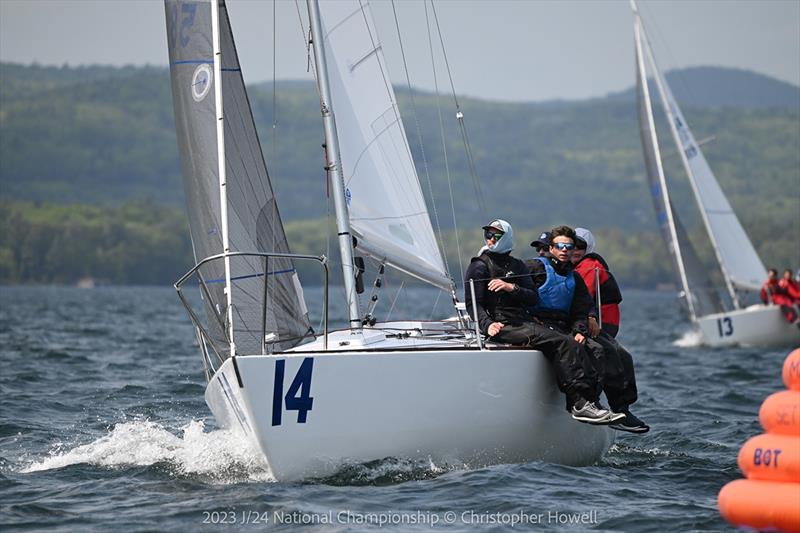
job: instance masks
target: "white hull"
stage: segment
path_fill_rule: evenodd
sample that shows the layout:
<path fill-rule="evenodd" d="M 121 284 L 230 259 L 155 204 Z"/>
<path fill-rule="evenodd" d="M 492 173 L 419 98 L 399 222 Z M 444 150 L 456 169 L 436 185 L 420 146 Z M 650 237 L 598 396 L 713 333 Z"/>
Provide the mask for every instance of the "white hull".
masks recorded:
<path fill-rule="evenodd" d="M 551 366 L 539 351 L 499 349 L 483 351 L 440 343 L 427 342 L 428 347 L 407 351 L 421 340 L 412 338 L 380 340 L 368 346 L 369 354 L 355 350 L 336 352 L 310 351 L 321 346 L 319 342 L 302 347 L 303 353 L 284 353 L 273 356 L 240 356 L 226 361 L 212 378 L 206 390 L 206 400 L 218 421 L 225 426 L 240 427 L 263 453 L 278 481 L 330 475 L 349 463 L 359 463 L 391 457 L 430 460 L 435 464 L 474 468 L 494 464 L 540 460 L 572 465 L 587 465 L 598 461 L 614 441 L 613 430 L 576 422 L 566 413 L 564 395 L 557 390 Z M 313 363 L 306 362 L 308 393 L 299 388 L 293 395 L 298 398 L 304 395 L 313 399 L 304 423 L 298 422 L 301 412 L 287 409 L 285 398 L 304 361 L 313 358 Z M 276 367 L 284 365 L 284 375 L 276 390 Z M 341 332 L 331 335 L 332 346 L 339 346 L 336 337 L 348 334 Z"/>
<path fill-rule="evenodd" d="M 782 313 L 779 306 L 754 305 L 744 309 L 704 316 L 696 320 L 702 337 L 703 344 L 714 347 L 738 345 L 749 346 L 767 346 L 800 345 L 800 329 L 797 325 L 788 323 Z"/>

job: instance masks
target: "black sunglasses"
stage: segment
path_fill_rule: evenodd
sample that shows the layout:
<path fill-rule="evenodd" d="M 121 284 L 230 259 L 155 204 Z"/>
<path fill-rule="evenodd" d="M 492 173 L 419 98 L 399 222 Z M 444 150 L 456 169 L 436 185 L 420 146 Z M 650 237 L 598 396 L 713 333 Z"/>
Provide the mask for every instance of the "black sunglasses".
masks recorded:
<path fill-rule="evenodd" d="M 495 231 L 485 230 L 484 232 L 484 236 L 486 240 L 490 240 L 492 239 L 499 240 L 504 234 L 503 232 L 499 232 Z"/>

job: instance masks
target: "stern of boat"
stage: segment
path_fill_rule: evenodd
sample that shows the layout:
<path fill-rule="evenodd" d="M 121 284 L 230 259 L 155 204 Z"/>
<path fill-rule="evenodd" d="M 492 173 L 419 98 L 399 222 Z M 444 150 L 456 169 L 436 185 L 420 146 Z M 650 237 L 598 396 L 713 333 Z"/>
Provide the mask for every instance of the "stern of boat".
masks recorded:
<path fill-rule="evenodd" d="M 703 344 L 714 347 L 718 347 L 738 345 L 747 346 L 787 346 L 800 345 L 800 328 L 795 324 L 787 322 L 779 306 L 758 304 L 742 309 L 700 317 L 697 322 L 702 338 Z"/>

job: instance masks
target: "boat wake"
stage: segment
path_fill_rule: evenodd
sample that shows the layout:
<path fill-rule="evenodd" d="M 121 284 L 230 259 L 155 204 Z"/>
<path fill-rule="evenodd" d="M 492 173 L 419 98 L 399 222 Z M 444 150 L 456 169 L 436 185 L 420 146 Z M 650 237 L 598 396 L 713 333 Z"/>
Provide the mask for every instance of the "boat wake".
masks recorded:
<path fill-rule="evenodd" d="M 314 483 L 339 486 L 391 485 L 408 481 L 416 481 L 435 478 L 451 470 L 465 467 L 445 466 L 436 465 L 432 460 L 421 460 L 401 459 L 389 457 L 384 459 L 345 466 L 333 475 L 327 477 L 310 479 L 309 482 Z"/>
<path fill-rule="evenodd" d="M 203 421 L 192 420 L 180 429 L 182 436 L 177 436 L 159 424 L 149 421 L 135 421 L 116 424 L 107 434 L 90 443 L 64 451 L 62 444 L 56 445 L 47 458 L 34 462 L 21 470 L 24 474 L 62 468 L 79 464 L 86 464 L 104 467 L 118 467 L 164 465 L 171 474 L 180 477 L 199 477 L 214 483 L 234 483 L 251 481 L 266 482 L 275 481 L 268 466 L 260 454 L 251 448 L 247 440 L 229 430 L 214 430 L 206 433 Z"/>
<path fill-rule="evenodd" d="M 675 340 L 672 344 L 677 347 L 684 348 L 697 347 L 702 345 L 702 336 L 701 332 L 693 329 L 685 332 L 679 339 Z"/>

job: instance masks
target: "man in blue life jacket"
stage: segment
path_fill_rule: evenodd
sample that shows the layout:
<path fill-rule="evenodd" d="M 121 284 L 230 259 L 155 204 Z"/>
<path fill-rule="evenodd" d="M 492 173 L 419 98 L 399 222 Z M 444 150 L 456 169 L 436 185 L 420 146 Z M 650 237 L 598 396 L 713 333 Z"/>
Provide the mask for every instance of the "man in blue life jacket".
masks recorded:
<path fill-rule="evenodd" d="M 539 295 L 539 301 L 528 309 L 536 322 L 563 334 L 572 336 L 576 341 L 583 346 L 595 364 L 600 377 L 599 386 L 604 389 L 605 368 L 608 363 L 607 358 L 602 346 L 591 338 L 590 317 L 596 320 L 596 312 L 594 302 L 581 276 L 575 274 L 571 260 L 578 238 L 574 230 L 567 226 L 558 226 L 551 230 L 550 250 L 551 258 L 538 257 L 527 262 L 531 270 L 531 274 Z M 626 413 L 618 413 L 620 421 L 625 419 Z M 616 353 L 612 353 L 607 356 L 615 360 Z M 612 424 L 611 428 L 621 429 L 618 424 Z"/>
<path fill-rule="evenodd" d="M 496 342 L 517 345 L 539 350 L 554 364 L 558 388 L 566 395 L 567 409 L 575 420 L 597 425 L 614 423 L 624 416 L 597 407 L 598 391 L 597 376 L 587 354 L 575 340 L 532 321 L 526 309 L 536 304 L 539 297 L 535 289 L 528 269 L 524 263 L 510 254 L 513 247 L 513 230 L 508 222 L 498 219 L 483 227 L 486 245 L 479 251 L 478 257 L 473 257 L 465 274 L 465 300 L 466 308 L 477 322 L 482 332 Z M 471 283 L 474 283 L 475 300 L 472 299 Z"/>

